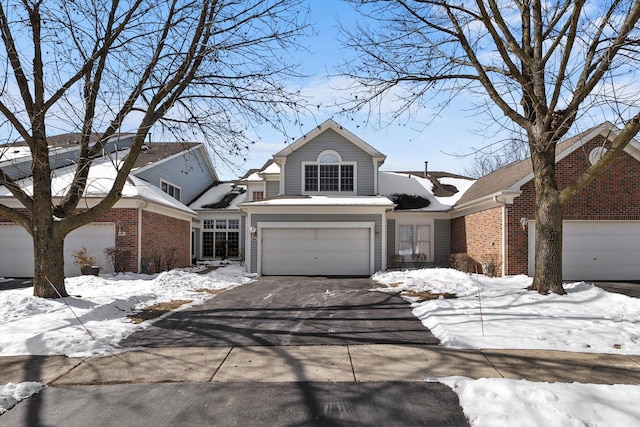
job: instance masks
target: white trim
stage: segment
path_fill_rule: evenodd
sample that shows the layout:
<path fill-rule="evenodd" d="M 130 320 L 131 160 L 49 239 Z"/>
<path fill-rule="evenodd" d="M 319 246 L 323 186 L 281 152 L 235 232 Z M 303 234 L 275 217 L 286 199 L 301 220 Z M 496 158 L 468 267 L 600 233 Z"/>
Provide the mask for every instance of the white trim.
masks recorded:
<path fill-rule="evenodd" d="M 331 119 L 327 119 L 327 120 L 285 148 L 274 155 L 274 159 L 285 157 L 289 155 L 325 131 L 331 129 L 362 150 L 373 157 L 381 159 L 383 163 L 386 156 L 340 125 Z"/>
<path fill-rule="evenodd" d="M 321 163 L 318 161 L 305 161 L 301 162 L 301 195 L 357 195 L 357 162 L 348 162 L 342 161 L 339 155 L 331 150 L 326 150 L 320 154 L 336 154 L 339 159 L 339 163 Z M 338 191 L 320 191 L 320 172 L 319 168 L 323 165 L 338 165 Z M 313 165 L 318 166 L 318 177 L 317 175 L 318 183 L 318 191 L 310 191 L 306 190 L 305 168 L 309 165 Z M 353 166 L 353 191 L 341 191 L 341 166 L 346 166 L 350 165 Z"/>
<path fill-rule="evenodd" d="M 576 138 L 575 142 L 564 150 L 556 155 L 555 160 L 556 164 L 575 151 L 598 136 L 603 136 L 607 141 L 612 141 L 622 132 L 617 127 L 609 122 L 607 122 L 567 139 Z M 633 138 L 625 147 L 623 151 L 640 161 L 640 142 Z M 534 178 L 534 173 L 532 171 L 512 185 L 510 189 L 517 189 Z"/>
<path fill-rule="evenodd" d="M 142 273 L 142 214 L 143 210 L 146 206 L 143 205 L 138 208 L 137 216 L 138 218 L 137 242 L 138 262 L 138 273 Z"/>
<path fill-rule="evenodd" d="M 430 229 L 429 238 L 430 239 L 429 246 L 429 258 L 426 262 L 434 262 L 435 258 L 435 253 L 434 255 L 435 247 L 434 235 L 435 233 L 435 223 L 434 219 L 430 218 L 418 218 L 414 219 L 406 218 L 398 218 L 395 222 L 395 254 L 399 253 L 398 252 L 399 242 L 399 229 L 401 225 L 409 225 L 413 226 L 418 225 L 429 225 Z M 408 262 L 412 262 L 409 259 Z"/>
<path fill-rule="evenodd" d="M 484 196 L 466 203 L 454 207 L 451 213 L 450 218 L 452 219 L 464 216 L 500 206 L 506 204 L 513 204 L 514 199 L 522 194 L 522 192 L 518 190 L 504 190 Z"/>
<path fill-rule="evenodd" d="M 158 187 L 161 191 L 176 200 L 182 203 L 181 197 L 182 195 L 182 188 L 179 186 L 163 178 L 160 178 L 160 183 Z M 176 198 L 175 196 L 170 194 L 166 191 L 163 190 L 162 187 L 163 184 L 166 184 L 168 186 L 173 187 L 174 191 L 174 195 L 175 193 L 175 189 L 178 189 L 180 193 L 180 198 Z"/>
<path fill-rule="evenodd" d="M 258 222 L 256 226 L 258 234 L 257 239 L 257 267 L 256 271 L 258 275 L 262 275 L 262 235 L 263 229 L 286 229 L 297 228 L 301 229 L 342 228 L 368 228 L 370 231 L 370 257 L 369 264 L 370 274 L 375 273 L 375 222 Z"/>
<path fill-rule="evenodd" d="M 504 277 L 506 276 L 507 266 L 507 248 L 506 248 L 508 240 L 507 239 L 507 209 L 506 204 L 502 204 L 501 213 L 501 250 L 502 254 L 501 270 L 501 276 Z"/>
<path fill-rule="evenodd" d="M 205 148 L 203 143 L 195 143 L 199 145 L 197 145 L 188 149 L 179 152 L 171 156 L 158 160 L 154 162 L 137 168 L 131 171 L 131 174 L 135 176 L 140 173 L 153 168 L 163 163 L 176 158 L 180 156 L 184 156 L 188 154 L 192 154 L 193 151 L 199 150 L 206 163 L 206 165 L 215 181 L 220 180 L 211 161 L 210 157 Z M 167 144 L 167 142 L 159 142 L 156 144 Z"/>
<path fill-rule="evenodd" d="M 339 214 L 384 214 L 386 211 L 391 210 L 391 206 L 369 205 L 268 205 L 252 206 L 248 204 L 240 208 L 244 212 L 255 214 Z"/>

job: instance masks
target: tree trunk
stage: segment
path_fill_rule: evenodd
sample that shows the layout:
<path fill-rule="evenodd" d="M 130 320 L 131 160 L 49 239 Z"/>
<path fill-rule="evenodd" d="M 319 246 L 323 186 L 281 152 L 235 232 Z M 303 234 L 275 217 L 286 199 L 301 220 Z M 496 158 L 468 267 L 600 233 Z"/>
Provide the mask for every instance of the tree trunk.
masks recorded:
<path fill-rule="evenodd" d="M 32 169 L 33 191 L 32 227 L 31 234 L 33 239 L 34 255 L 34 296 L 49 298 L 56 298 L 68 296 L 64 282 L 64 241 L 65 235 L 58 230 L 58 224 L 54 218 L 51 185 L 51 171 L 49 161 L 49 154 L 46 139 L 43 132 L 38 134 L 38 138 L 34 138 L 33 165 Z M 44 124 L 40 124 L 39 129 L 44 129 Z"/>
<path fill-rule="evenodd" d="M 563 209 L 555 175 L 555 149 L 549 149 L 542 153 L 532 150 L 532 160 L 535 173 L 536 204 L 535 211 L 536 217 L 535 244 L 535 266 L 533 284 L 528 288 L 543 294 L 553 293 L 566 294 L 562 284 L 562 225 Z"/>
<path fill-rule="evenodd" d="M 64 237 L 56 235 L 53 231 L 53 226 L 41 231 L 39 226 L 34 232 L 33 245 L 34 243 L 34 296 L 49 298 L 56 298 L 68 296 L 64 283 Z"/>

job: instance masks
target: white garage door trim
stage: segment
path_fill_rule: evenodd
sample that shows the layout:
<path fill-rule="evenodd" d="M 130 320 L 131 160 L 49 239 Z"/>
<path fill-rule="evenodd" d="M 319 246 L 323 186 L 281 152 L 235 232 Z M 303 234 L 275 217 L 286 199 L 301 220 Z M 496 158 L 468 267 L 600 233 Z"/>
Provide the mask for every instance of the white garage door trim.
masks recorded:
<path fill-rule="evenodd" d="M 262 275 L 262 255 L 263 251 L 262 244 L 262 237 L 264 229 L 355 229 L 365 229 L 369 230 L 369 270 L 368 274 L 374 274 L 375 222 L 289 222 L 285 223 L 277 222 L 257 222 L 258 237 L 257 242 L 257 274 Z"/>
<path fill-rule="evenodd" d="M 105 248 L 115 246 L 115 223 L 91 223 L 73 231 L 65 238 L 64 253 L 65 275 L 69 277 L 80 275 L 79 267 L 74 264 L 74 259 L 72 252 L 84 245 L 97 260 L 96 264 L 102 266 L 102 272 L 110 272 L 111 268 L 104 252 Z M 34 272 L 33 245 L 31 235 L 22 227 L 14 223 L 0 223 L 0 276 L 9 277 L 32 277 Z"/>
<path fill-rule="evenodd" d="M 568 220 L 563 222 L 563 280 L 640 280 L 640 221 L 578 221 Z M 529 258 L 529 276 L 534 275 L 535 257 L 535 221 L 530 221 L 528 234 Z"/>

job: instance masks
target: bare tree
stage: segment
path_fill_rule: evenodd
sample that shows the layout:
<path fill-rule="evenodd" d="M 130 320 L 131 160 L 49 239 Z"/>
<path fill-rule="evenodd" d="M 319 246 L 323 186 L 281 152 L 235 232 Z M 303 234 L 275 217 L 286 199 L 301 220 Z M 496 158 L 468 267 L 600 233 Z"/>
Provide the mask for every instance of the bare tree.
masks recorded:
<path fill-rule="evenodd" d="M 501 117 L 501 125 L 526 134 L 532 162 L 536 195 L 536 235 L 535 272 L 532 288 L 543 294 L 553 292 L 562 294 L 562 206 L 611 164 L 640 129 L 639 94 L 633 87 L 640 59 L 638 32 L 640 1 L 622 0 L 591 1 L 581 0 L 449 1 L 429 0 L 354 0 L 355 8 L 369 20 L 354 30 L 343 29 L 346 45 L 359 53 L 344 65 L 342 73 L 354 79 L 352 102 L 347 105 L 349 111 L 364 109 L 372 112 L 391 96 L 397 104 L 394 115 L 415 114 L 416 108 L 438 102 L 444 93 L 449 97 L 444 102 L 460 94 L 471 94 L 491 117 Z M 557 142 L 576 126 L 576 121 L 588 115 L 602 115 L 622 128 L 604 156 L 567 188 L 558 188 L 555 167 L 555 151 Z"/>
<path fill-rule="evenodd" d="M 511 138 L 503 145 L 496 147 L 492 145 L 476 149 L 473 155 L 473 160 L 472 164 L 464 169 L 463 175 L 475 178 L 480 178 L 490 173 L 507 165 L 525 160 L 529 157 L 528 145 L 525 141 L 515 138 Z"/>
<path fill-rule="evenodd" d="M 34 246 L 34 295 L 46 297 L 64 296 L 63 241 L 69 232 L 103 216 L 116 202 L 151 127 L 158 126 L 186 139 L 188 132 L 205 139 L 214 151 L 227 156 L 242 152 L 249 141 L 245 134 L 251 123 L 279 125 L 288 113 L 296 114 L 302 108 L 299 94 L 286 89 L 288 78 L 299 77 L 287 49 L 298 48 L 296 40 L 307 29 L 307 15 L 301 0 L 129 0 L 125 1 L 61 0 L 24 0 L 19 2 L 6 1 L 0 2 L 0 34 L 4 50 L 0 49 L 0 61 L 4 61 L 0 84 L 0 111 L 6 144 L 26 142 L 32 155 L 31 191 L 0 170 L 0 184 L 8 188 L 22 206 L 15 208 L 0 204 L 0 214 L 23 226 L 32 235 Z M 86 187 L 90 168 L 110 138 L 124 131 L 135 134 L 128 156 L 118 164 L 119 171 L 113 186 L 96 206 L 78 209 Z M 73 183 L 61 194 L 53 193 L 51 186 L 53 173 L 47 141 L 51 129 L 80 132 L 81 136 Z M 100 133 L 97 143 L 90 142 L 90 135 Z M 45 275 L 56 288 L 48 286 Z"/>

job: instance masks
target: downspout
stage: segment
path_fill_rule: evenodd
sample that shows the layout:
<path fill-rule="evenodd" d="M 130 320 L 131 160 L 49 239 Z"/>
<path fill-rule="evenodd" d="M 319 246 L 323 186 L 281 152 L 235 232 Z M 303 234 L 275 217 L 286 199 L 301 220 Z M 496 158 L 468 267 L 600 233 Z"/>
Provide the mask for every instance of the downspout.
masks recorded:
<path fill-rule="evenodd" d="M 501 206 L 501 253 L 502 260 L 501 267 L 501 275 L 503 278 L 506 274 L 507 254 L 507 225 L 506 206 L 506 202 L 498 200 L 498 196 L 493 196 L 493 200 Z"/>
<path fill-rule="evenodd" d="M 143 209 L 147 207 L 148 203 L 143 200 L 141 205 L 138 209 L 138 230 L 137 249 L 138 269 L 138 273 L 142 273 L 142 213 Z"/>

